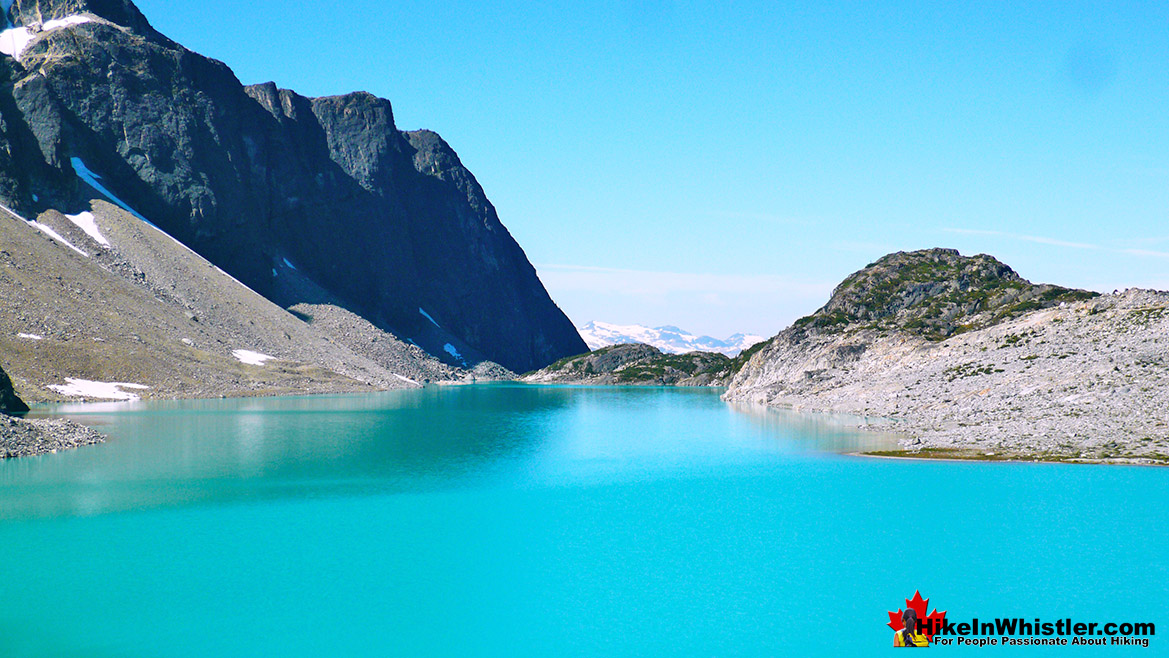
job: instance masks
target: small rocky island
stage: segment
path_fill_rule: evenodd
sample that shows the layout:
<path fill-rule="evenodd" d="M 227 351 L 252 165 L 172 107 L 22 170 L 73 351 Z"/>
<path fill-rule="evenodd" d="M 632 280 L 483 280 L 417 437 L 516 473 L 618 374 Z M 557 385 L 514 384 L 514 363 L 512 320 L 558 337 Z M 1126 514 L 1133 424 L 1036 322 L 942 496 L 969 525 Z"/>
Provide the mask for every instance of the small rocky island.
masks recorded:
<path fill-rule="evenodd" d="M 949 248 L 890 254 L 845 279 L 824 307 L 746 353 L 731 379 L 725 398 L 807 411 L 840 412 L 891 419 L 895 422 L 871 427 L 904 435 L 900 455 L 989 459 L 1169 463 L 1169 391 L 1166 368 L 1169 357 L 1169 293 L 1134 289 L 1107 295 L 1029 282 L 989 255 L 966 257 Z"/>

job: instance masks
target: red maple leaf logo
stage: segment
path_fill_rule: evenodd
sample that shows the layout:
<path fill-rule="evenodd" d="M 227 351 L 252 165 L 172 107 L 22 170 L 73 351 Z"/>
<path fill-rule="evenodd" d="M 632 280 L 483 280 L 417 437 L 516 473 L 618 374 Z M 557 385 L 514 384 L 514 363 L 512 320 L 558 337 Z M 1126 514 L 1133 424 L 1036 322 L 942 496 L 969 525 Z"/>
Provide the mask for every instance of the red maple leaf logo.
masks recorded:
<path fill-rule="evenodd" d="M 933 612 L 927 615 L 929 599 L 923 599 L 919 591 L 915 591 L 914 599 L 905 599 L 906 608 L 911 608 L 917 613 L 917 617 L 922 623 L 922 632 L 928 640 L 932 641 L 933 634 L 931 628 L 936 631 L 945 622 L 946 611 L 938 612 L 935 607 Z M 895 631 L 901 631 L 904 627 L 902 616 L 904 609 L 900 609 L 895 612 L 888 612 L 890 621 L 887 625 Z"/>

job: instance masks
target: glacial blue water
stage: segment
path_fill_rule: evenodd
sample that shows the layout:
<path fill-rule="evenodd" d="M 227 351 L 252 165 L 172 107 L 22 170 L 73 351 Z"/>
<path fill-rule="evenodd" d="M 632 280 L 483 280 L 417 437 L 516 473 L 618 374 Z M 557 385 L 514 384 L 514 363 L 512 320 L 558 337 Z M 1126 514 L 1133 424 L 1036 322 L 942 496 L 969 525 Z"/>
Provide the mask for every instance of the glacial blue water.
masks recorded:
<path fill-rule="evenodd" d="M 731 407 L 710 390 L 486 385 L 350 396 L 60 407 L 57 411 L 99 427 L 114 438 L 101 446 L 0 463 L 0 656 L 868 656 L 892 644 L 887 615 L 918 590 L 952 618 L 1010 616 L 1156 622 L 1169 634 L 1169 534 L 1165 522 L 1169 470 L 1137 467 L 899 461 L 852 457 L 842 453 L 883 445 L 887 438 L 858 433 L 837 419 Z M 1007 650 L 1011 653 L 1065 654 L 1070 648 Z M 1169 638 L 1152 638 L 1151 655 L 1169 651 Z"/>

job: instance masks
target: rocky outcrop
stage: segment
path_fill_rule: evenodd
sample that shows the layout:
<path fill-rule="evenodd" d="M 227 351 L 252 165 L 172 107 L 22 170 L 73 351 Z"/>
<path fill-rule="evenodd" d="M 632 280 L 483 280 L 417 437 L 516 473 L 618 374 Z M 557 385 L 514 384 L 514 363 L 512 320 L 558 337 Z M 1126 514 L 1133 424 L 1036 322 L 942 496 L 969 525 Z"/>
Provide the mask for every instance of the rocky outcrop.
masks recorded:
<path fill-rule="evenodd" d="M 956 334 L 993 325 L 1031 310 L 1093 298 L 1097 293 L 1028 282 L 1009 267 L 989 255 L 961 256 L 956 250 L 936 248 L 912 252 L 898 252 L 884 257 L 848 277 L 836 288 L 827 304 L 815 313 L 797 321 L 794 328 L 830 332 L 863 327 L 887 331 L 899 331 L 933 340 L 941 340 Z"/>
<path fill-rule="evenodd" d="M 17 396 L 10 379 L 3 369 L 0 369 L 0 413 L 7 414 L 23 413 L 29 411 L 29 407 Z"/>
<path fill-rule="evenodd" d="M 87 445 L 92 445 L 104 442 L 106 438 L 97 431 L 66 419 L 36 419 L 30 420 L 0 415 L 0 459 L 34 456 Z"/>
<path fill-rule="evenodd" d="M 0 201 L 29 218 L 51 208 L 73 213 L 94 198 L 115 199 L 264 296 L 286 307 L 321 300 L 302 296 L 304 287 L 290 284 L 282 273 L 294 268 L 347 310 L 461 368 L 487 359 L 522 372 L 586 349 L 570 322 L 550 299 L 524 254 L 501 223 L 478 183 L 447 144 L 431 132 L 399 132 L 389 102 L 364 93 L 311 100 L 268 83 L 245 88 L 225 65 L 191 52 L 158 34 L 128 0 L 43 0 L 14 3 L 8 18 L 17 26 L 49 26 L 52 18 L 79 17 L 85 20 L 36 32 L 17 58 L 0 57 Z"/>
<path fill-rule="evenodd" d="M 715 386 L 723 384 L 730 373 L 728 366 L 731 360 L 720 353 L 696 352 L 673 354 L 665 353 L 650 345 L 633 343 L 604 347 L 588 353 L 562 359 L 543 369 L 526 375 L 522 380 L 533 383 L 608 385 Z"/>
<path fill-rule="evenodd" d="M 1164 368 L 1169 362 L 1169 293 L 1135 290 L 1106 295 L 1031 284 L 986 255 L 966 259 L 953 252 L 931 251 L 892 255 L 848 278 L 826 307 L 743 356 L 725 396 L 728 400 L 760 403 L 806 411 L 841 412 L 873 417 L 871 428 L 903 434 L 902 448 L 914 454 L 1002 459 L 1169 461 L 1169 393 Z M 946 262 L 937 281 L 912 273 L 939 256 Z M 845 322 L 829 322 L 838 312 L 849 317 Z M 881 289 L 881 281 L 900 280 L 898 285 Z"/>

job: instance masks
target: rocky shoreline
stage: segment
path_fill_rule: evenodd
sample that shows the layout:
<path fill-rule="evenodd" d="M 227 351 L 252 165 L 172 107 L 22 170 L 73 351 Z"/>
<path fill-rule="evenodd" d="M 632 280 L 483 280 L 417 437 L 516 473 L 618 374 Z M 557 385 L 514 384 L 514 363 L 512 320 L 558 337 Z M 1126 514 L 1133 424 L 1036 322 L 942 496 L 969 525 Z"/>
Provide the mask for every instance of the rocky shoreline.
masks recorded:
<path fill-rule="evenodd" d="M 1014 319 L 938 342 L 910 335 L 866 330 L 809 336 L 798 342 L 778 341 L 765 348 L 737 375 L 725 398 L 805 411 L 836 412 L 891 419 L 861 428 L 901 434 L 901 450 L 881 454 L 946 459 L 1074 461 L 1113 463 L 1169 464 L 1169 381 L 1164 367 L 1169 361 L 1169 293 L 1134 289 L 1081 302 L 1030 312 Z"/>
<path fill-rule="evenodd" d="M 68 419 L 24 419 L 0 414 L 0 459 L 34 456 L 82 446 L 97 444 L 105 441 L 106 437 L 97 431 Z"/>

